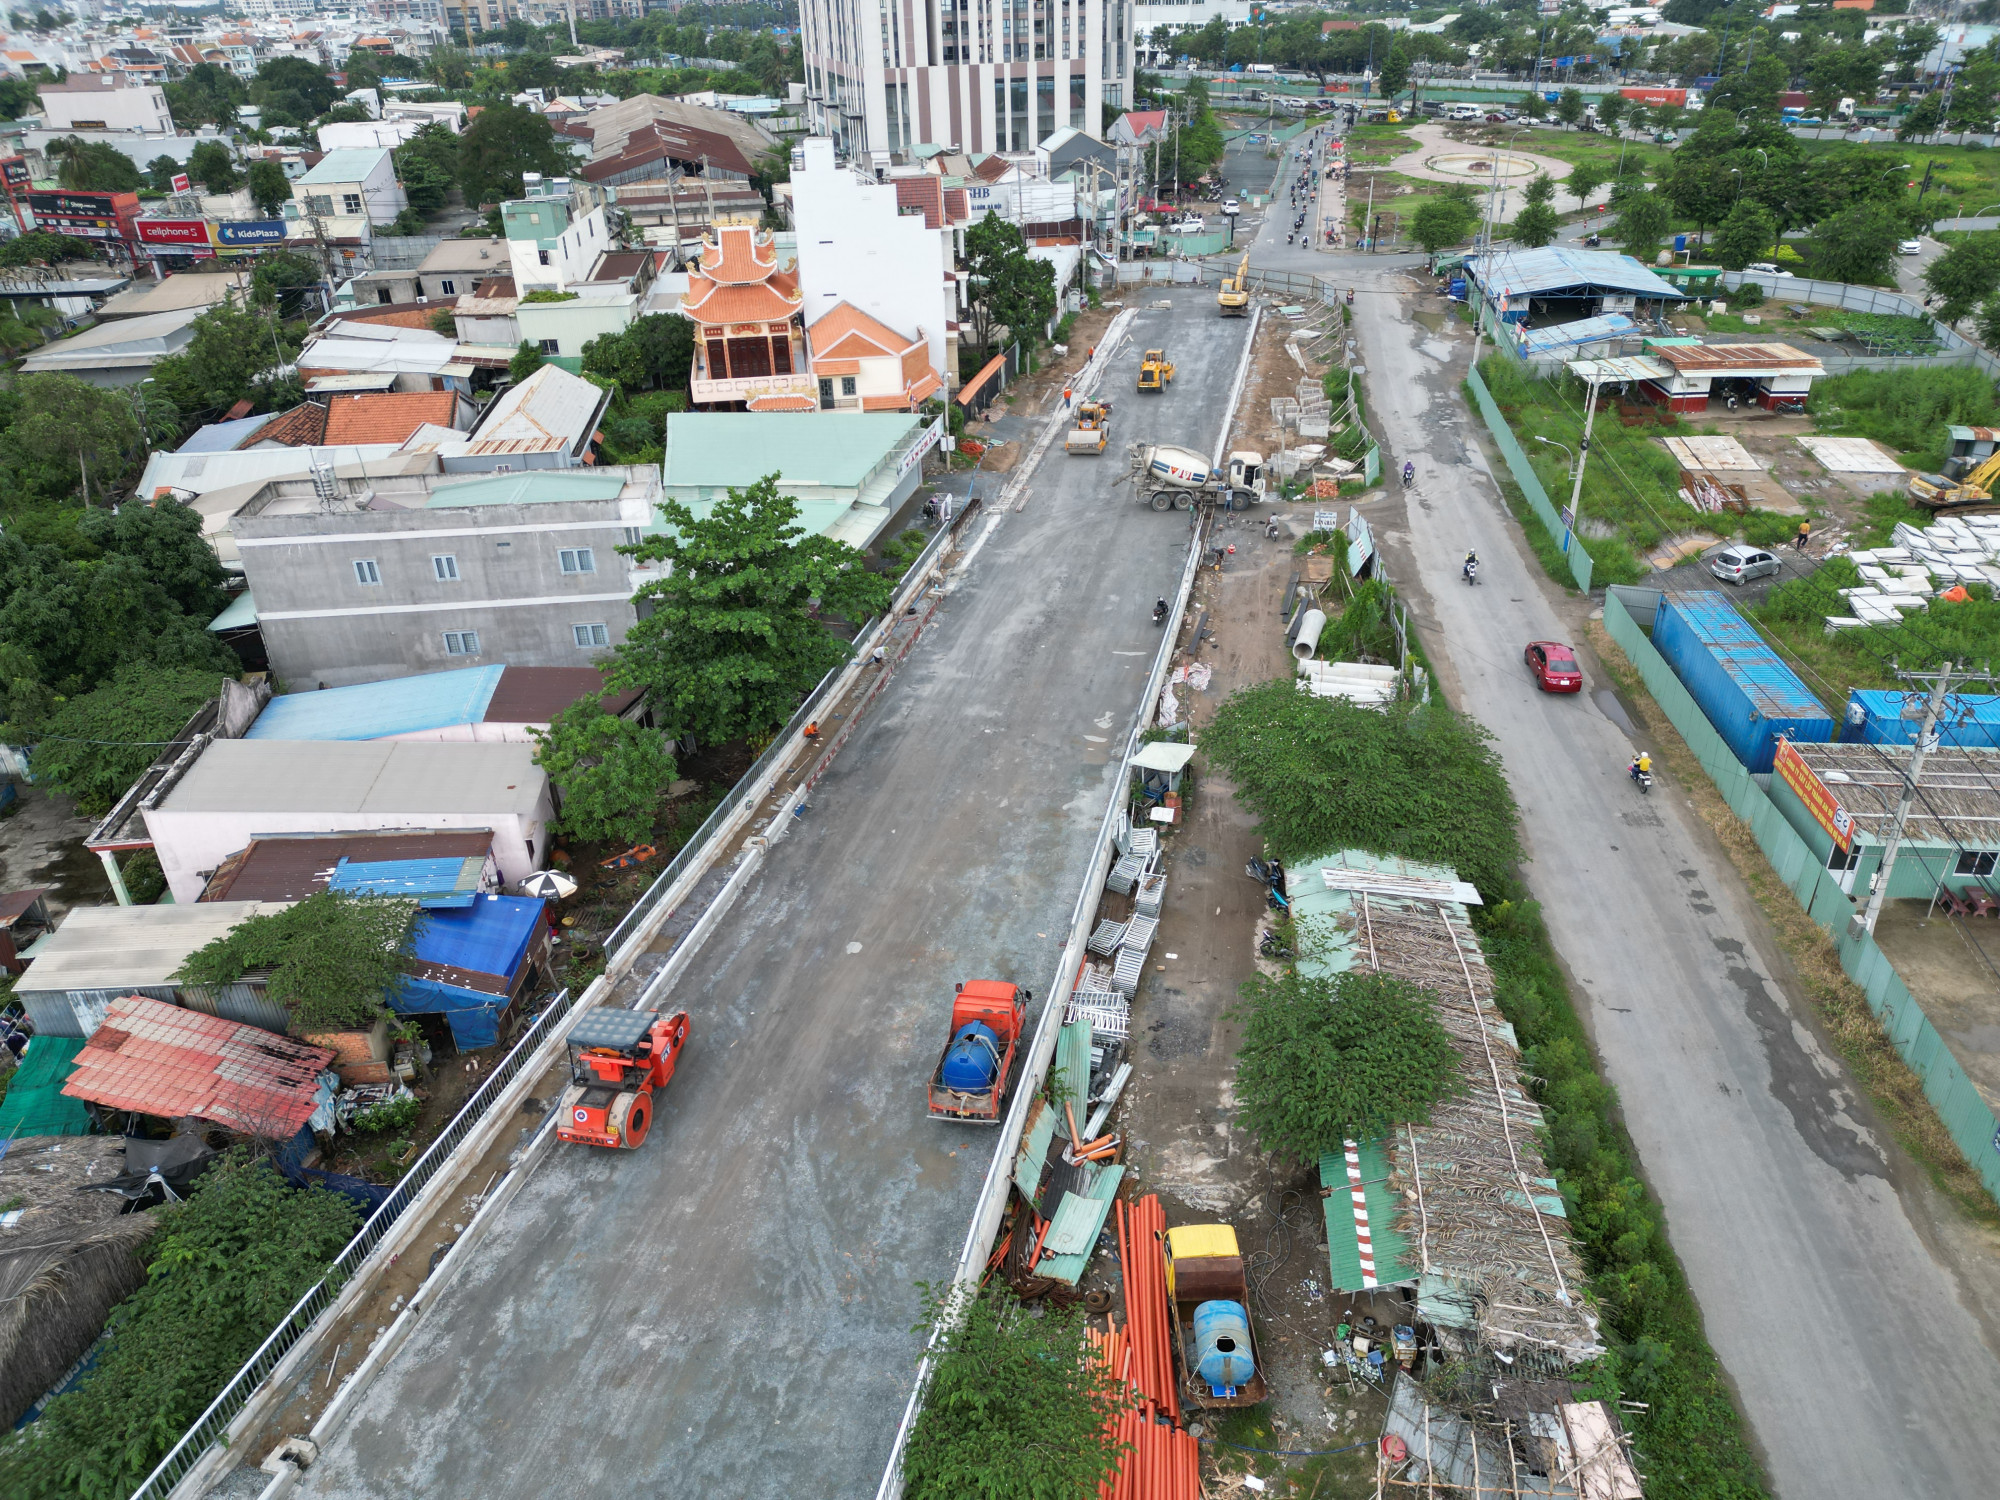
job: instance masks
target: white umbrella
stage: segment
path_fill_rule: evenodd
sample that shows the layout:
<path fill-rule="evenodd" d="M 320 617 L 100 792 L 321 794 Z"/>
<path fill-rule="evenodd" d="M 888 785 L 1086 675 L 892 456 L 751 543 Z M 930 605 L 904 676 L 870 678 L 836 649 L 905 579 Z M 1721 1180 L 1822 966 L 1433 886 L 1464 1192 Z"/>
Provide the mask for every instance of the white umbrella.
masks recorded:
<path fill-rule="evenodd" d="M 579 887 L 575 879 L 559 871 L 543 870 L 532 874 L 522 881 L 520 888 L 523 895 L 552 900 L 565 899 L 575 894 Z"/>

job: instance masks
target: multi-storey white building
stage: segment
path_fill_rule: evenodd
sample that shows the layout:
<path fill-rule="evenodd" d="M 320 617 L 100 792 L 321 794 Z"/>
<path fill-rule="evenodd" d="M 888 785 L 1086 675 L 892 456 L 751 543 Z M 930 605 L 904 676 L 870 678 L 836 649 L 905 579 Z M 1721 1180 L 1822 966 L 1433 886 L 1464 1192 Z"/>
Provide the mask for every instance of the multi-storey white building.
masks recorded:
<path fill-rule="evenodd" d="M 1105 105 L 1123 109 L 1131 97 L 1133 65 L 1133 0 L 801 0 L 801 25 L 811 132 L 832 138 L 843 157 L 855 159 L 929 143 L 975 152 L 1028 151 L 1064 126 L 1097 132 Z"/>

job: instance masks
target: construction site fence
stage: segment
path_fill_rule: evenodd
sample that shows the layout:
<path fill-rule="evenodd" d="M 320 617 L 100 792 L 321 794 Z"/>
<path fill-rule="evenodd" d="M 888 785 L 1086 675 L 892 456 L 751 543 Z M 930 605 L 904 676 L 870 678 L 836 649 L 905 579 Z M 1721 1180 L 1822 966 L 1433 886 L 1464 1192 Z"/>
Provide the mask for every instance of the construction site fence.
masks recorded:
<path fill-rule="evenodd" d="M 1512 477 L 1527 498 L 1538 520 L 1553 540 L 1562 543 L 1566 530 L 1561 513 L 1551 500 L 1475 365 L 1468 371 L 1467 382 L 1481 416 Z M 1589 592 L 1593 565 L 1580 537 L 1570 532 L 1566 554 L 1570 570 L 1578 590 Z"/>
<path fill-rule="evenodd" d="M 744 775 L 738 779 L 683 847 L 670 860 L 604 942 L 605 952 L 614 953 L 642 926 L 691 864 L 703 856 L 709 842 L 753 789 L 761 785 L 763 775 L 777 759 L 788 753 L 795 735 L 823 711 L 845 668 L 844 662 L 829 670 Z M 889 616 L 893 620 L 907 604 L 908 597 L 927 576 L 975 507 L 969 504 L 951 525 L 940 525 L 904 576 Z M 873 620 L 856 632 L 855 641 L 866 640 L 873 626 Z"/>
<path fill-rule="evenodd" d="M 1922 1082 L 1923 1090 L 1948 1132 L 1989 1191 L 2000 1197 L 2000 1123 L 1872 936 L 1850 932 L 1854 900 L 1739 761 L 1650 640 L 1647 630 L 1664 595 L 1658 590 L 1616 585 L 1607 590 L 1603 619 L 1608 632 L 1639 671 L 1648 690 L 1691 749 L 1733 813 L 1748 824 L 1768 862 L 1811 918 L 1833 938 L 1844 971 L 1860 990 L 1899 1055 Z"/>
<path fill-rule="evenodd" d="M 1780 277 L 1768 273 L 1724 272 L 1718 279 L 1725 291 L 1733 291 L 1748 283 L 1762 288 L 1767 300 L 1836 307 L 1866 313 L 1919 318 L 1928 322 L 1943 352 L 1933 355 L 1900 355 L 1884 353 L 1833 354 L 1820 359 L 1830 375 L 1857 369 L 1903 368 L 1971 364 L 1993 378 L 2000 378 L 2000 360 L 1937 318 L 1918 299 L 1886 289 L 1797 277 Z"/>
<path fill-rule="evenodd" d="M 132 1500 L 163 1500 L 213 1444 L 224 1440 L 230 1423 L 289 1352 L 333 1303 L 367 1258 L 542 1045 L 564 1024 L 573 1007 L 572 992 L 565 988 L 536 1015 L 504 1059 L 493 1068 L 454 1118 L 404 1175 L 389 1196 L 334 1259 L 324 1275 L 301 1298 L 133 1494 Z"/>

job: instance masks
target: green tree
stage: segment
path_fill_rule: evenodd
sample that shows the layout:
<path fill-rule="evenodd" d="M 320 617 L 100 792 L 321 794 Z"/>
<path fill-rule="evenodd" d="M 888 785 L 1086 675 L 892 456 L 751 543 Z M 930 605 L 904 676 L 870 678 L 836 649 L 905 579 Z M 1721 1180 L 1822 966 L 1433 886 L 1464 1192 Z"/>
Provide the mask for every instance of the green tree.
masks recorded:
<path fill-rule="evenodd" d="M 1385 99 L 1394 100 L 1408 85 L 1410 70 L 1408 53 L 1402 41 L 1398 40 L 1391 48 L 1381 68 L 1378 81 Z"/>
<path fill-rule="evenodd" d="M 324 273 L 320 265 L 307 255 L 294 251 L 277 250 L 266 252 L 258 257 L 253 273 L 252 300 L 261 308 L 277 308 L 280 318 L 291 319 L 299 317 L 304 312 L 309 294 L 324 283 Z"/>
<path fill-rule="evenodd" d="M 510 381 L 518 385 L 543 366 L 545 360 L 536 344 L 524 338 L 510 359 L 508 369 Z"/>
<path fill-rule="evenodd" d="M 297 334 L 281 326 L 276 316 L 265 308 L 239 306 L 232 302 L 219 305 L 194 320 L 192 341 L 182 352 L 159 360 L 153 367 L 155 384 L 186 416 L 207 418 L 227 409 L 240 399 L 251 398 L 261 411 L 290 402 L 297 397 L 297 382 L 272 379 L 275 369 L 295 358 L 300 344 Z"/>
<path fill-rule="evenodd" d="M 170 194 L 173 190 L 173 178 L 183 172 L 182 164 L 175 158 L 164 154 L 153 159 L 146 167 L 150 186 L 157 192 Z"/>
<path fill-rule="evenodd" d="M 1933 93 L 1926 95 L 1915 104 L 1897 125 L 1896 136 L 1899 142 L 1922 139 L 1935 135 L 1943 124 L 1943 103 L 1941 94 Z"/>
<path fill-rule="evenodd" d="M 693 323 L 677 314 L 654 314 L 638 319 L 621 334 L 600 336 L 586 345 L 582 357 L 583 372 L 600 375 L 619 383 L 629 393 L 650 390 L 684 390 L 693 370 L 694 348 Z"/>
<path fill-rule="evenodd" d="M 1523 194 L 1525 202 L 1528 206 L 1545 206 L 1552 203 L 1555 193 L 1555 185 L 1546 173 L 1538 173 L 1525 188 Z"/>
<path fill-rule="evenodd" d="M 1572 87 L 1561 90 L 1554 107 L 1554 113 L 1559 122 L 1566 127 L 1573 128 L 1582 120 L 1586 106 L 1581 91 Z"/>
<path fill-rule="evenodd" d="M 190 955 L 173 977 L 179 982 L 204 986 L 231 985 L 253 970 L 268 971 L 266 993 L 288 1010 L 294 1035 L 366 1028 L 387 1011 L 387 997 L 398 988 L 421 913 L 416 901 L 358 897 L 325 889 L 276 913 L 251 917 Z"/>
<path fill-rule="evenodd" d="M 1000 327 L 1030 347 L 1039 342 L 1043 329 L 1057 307 L 1053 267 L 1030 257 L 1019 226 L 991 214 L 966 231 L 965 254 L 969 285 L 972 330 L 982 358 L 989 356 Z"/>
<path fill-rule="evenodd" d="M 1651 257 L 1670 228 L 1673 212 L 1666 197 L 1656 190 L 1632 193 L 1621 205 L 1619 214 L 1612 227 L 1612 238 L 1627 252 L 1643 259 Z"/>
<path fill-rule="evenodd" d="M 531 110 L 513 105 L 487 106 L 469 126 L 459 145 L 459 179 L 468 206 L 520 197 L 524 172 L 562 175 L 570 165 L 567 153 L 556 145 L 549 120 Z"/>
<path fill-rule="evenodd" d="M 598 697 L 585 697 L 554 716 L 547 731 L 533 730 L 538 746 L 536 757 L 561 795 L 557 826 L 567 835 L 588 842 L 638 843 L 651 834 L 664 790 L 677 776 L 677 766 L 664 737 L 657 731 L 607 713 Z"/>
<path fill-rule="evenodd" d="M 91 242 L 70 236 L 37 229 L 28 231 L 0 244 L 0 266 L 14 267 L 93 259 L 98 249 Z"/>
<path fill-rule="evenodd" d="M 160 1227 L 142 1249 L 148 1269 L 144 1285 L 114 1308 L 108 1325 L 112 1335 L 79 1385 L 52 1400 L 39 1421 L 0 1440 L 0 1492 L 20 1500 L 111 1500 L 135 1492 L 161 1458 L 327 1269 L 360 1223 L 353 1201 L 323 1188 L 292 1189 L 253 1148 L 236 1147 L 198 1178 L 186 1203 L 153 1209 Z"/>
<path fill-rule="evenodd" d="M 45 148 L 45 155 L 58 164 L 58 181 L 63 188 L 78 191 L 116 192 L 135 191 L 145 180 L 132 159 L 108 143 L 82 141 L 79 137 L 71 136 L 51 141 Z"/>
<path fill-rule="evenodd" d="M 279 163 L 269 158 L 258 158 L 248 165 L 247 182 L 253 202 L 259 210 L 268 216 L 277 214 L 292 197 L 291 185 Z"/>
<path fill-rule="evenodd" d="M 1091 1352 L 1085 1337 L 1089 1326 L 1080 1306 L 1047 1306 L 1032 1316 L 1002 1284 L 958 1301 L 948 1288 L 925 1287 L 925 1318 L 915 1331 L 940 1330 L 925 1400 L 912 1425 L 902 1462 L 903 1492 L 912 1500 L 1062 1500 L 1095 1495 L 1114 1471 L 1122 1450 L 1112 1436 L 1115 1415 L 1131 1398 Z"/>
<path fill-rule="evenodd" d="M 1651 122 L 1661 134 L 1676 135 L 1686 112 L 1683 106 L 1671 103 L 1663 103 L 1649 107 Z"/>
<path fill-rule="evenodd" d="M 1555 239 L 1560 227 L 1560 222 L 1555 210 L 1546 203 L 1530 203 L 1522 208 L 1508 227 L 1511 238 L 1518 244 L 1533 248 L 1547 245 Z"/>
<path fill-rule="evenodd" d="M 203 534 L 201 514 L 177 500 L 134 497 L 113 511 L 95 507 L 78 518 L 77 535 L 107 555 L 117 554 L 135 560 L 151 583 L 159 587 L 179 610 L 203 626 L 229 602 L 224 587 L 228 576 Z M 217 659 L 228 665 L 232 660 L 226 652 Z"/>
<path fill-rule="evenodd" d="M 38 89 L 34 81 L 26 79 L 0 79 L 0 119 L 13 120 L 28 115 L 39 115 L 41 111 Z"/>
<path fill-rule="evenodd" d="M 778 493 L 779 476 L 772 473 L 746 489 L 733 489 L 702 518 L 680 501 L 666 501 L 660 508 L 667 530 L 623 551 L 640 562 L 667 564 L 666 576 L 644 586 L 638 598 L 651 610 L 630 629 L 606 673 L 612 687 L 644 690 L 668 737 L 715 744 L 772 729 L 786 720 L 806 693 L 851 651 L 817 617 L 823 613 L 859 622 L 882 612 L 894 594 L 892 582 L 862 568 L 863 555 L 851 546 L 800 528 L 798 501 Z"/>
<path fill-rule="evenodd" d="M 202 141 L 194 147 L 188 162 L 188 175 L 207 189 L 210 193 L 219 194 L 233 192 L 240 184 L 241 180 L 228 146 L 221 141 Z"/>
<path fill-rule="evenodd" d="M 429 56 L 425 72 L 445 90 L 456 90 L 465 88 L 471 80 L 472 66 L 470 54 L 459 47 L 436 47 Z"/>
<path fill-rule="evenodd" d="M 1954 243 L 1925 270 L 1923 278 L 1928 291 L 1938 298 L 1937 317 L 1948 324 L 1956 324 L 2000 290 L 2000 233 L 1971 234 Z"/>
<path fill-rule="evenodd" d="M 1906 229 L 1901 215 L 1887 203 L 1861 203 L 1818 223 L 1810 244 L 1812 271 L 1815 276 L 1834 281 L 1872 285 L 1893 285 L 1896 249 Z"/>
<path fill-rule="evenodd" d="M 1617 135 L 1621 121 L 1625 120 L 1631 101 L 1621 94 L 1611 93 L 1600 96 L 1597 102 L 1598 117 L 1607 131 Z"/>
<path fill-rule="evenodd" d="M 1713 249 L 1717 262 L 1729 270 L 1740 270 L 1753 261 L 1763 259 L 1770 251 L 1777 237 L 1777 225 L 1774 216 L 1760 202 L 1746 196 L 1737 203 L 1718 230 Z"/>
<path fill-rule="evenodd" d="M 1459 199 L 1445 196 L 1425 198 L 1413 214 L 1410 223 L 1410 235 L 1430 254 L 1434 255 L 1442 249 L 1462 242 L 1470 232 L 1475 222 L 1475 214 L 1471 207 Z"/>
<path fill-rule="evenodd" d="M 1476 722 L 1435 706 L 1397 705 L 1383 712 L 1298 693 L 1288 678 L 1244 688 L 1223 703 L 1203 738 L 1204 753 L 1236 785 L 1238 801 L 1258 816 L 1265 843 L 1280 859 L 1309 858 L 1352 847 L 1456 866 L 1464 877 L 1483 890 L 1505 890 L 1519 851 L 1511 803 L 1489 737 Z"/>
<path fill-rule="evenodd" d="M 1564 181 L 1564 185 L 1571 195 L 1575 197 L 1579 208 L 1586 206 L 1588 198 L 1607 180 L 1604 169 L 1594 162 L 1586 161 L 1574 166 Z"/>
<path fill-rule="evenodd" d="M 205 61 L 194 65 L 183 79 L 165 84 L 165 93 L 171 116 L 176 125 L 186 132 L 201 124 L 232 126 L 236 123 L 236 110 L 248 97 L 248 88 L 232 71 Z"/>
<path fill-rule="evenodd" d="M 64 373 L 30 373 L 16 376 L 12 388 L 0 401 L 0 464 L 23 492 L 48 500 L 80 495 L 87 504 L 93 497 L 106 499 L 131 476 L 145 455 L 145 440 L 130 397 L 125 391 L 102 388 Z"/>
<path fill-rule="evenodd" d="M 1402 1124 L 1427 1122 L 1431 1104 L 1459 1090 L 1459 1061 L 1427 990 L 1409 980 L 1382 973 L 1356 971 L 1332 979 L 1259 975 L 1244 984 L 1234 1017 L 1244 1029 L 1236 1060 L 1235 1089 L 1239 1124 L 1250 1127 L 1263 1151 L 1302 1164 L 1313 1164 L 1348 1138 L 1371 1138 Z"/>
<path fill-rule="evenodd" d="M 224 673 L 215 670 L 163 669 L 133 664 L 107 684 L 64 702 L 38 725 L 32 756 L 36 777 L 71 798 L 82 812 L 94 817 L 105 814 L 180 731 L 194 713 L 217 695 Z"/>
<path fill-rule="evenodd" d="M 1547 102 L 1542 92 L 1531 90 L 1523 96 L 1519 106 L 1522 117 L 1532 121 L 1538 121 L 1545 117 L 1547 109 Z"/>
<path fill-rule="evenodd" d="M 411 207 L 424 216 L 435 215 L 445 207 L 449 190 L 457 183 L 459 140 L 442 122 L 429 123 L 394 153 L 395 163 Z"/>
<path fill-rule="evenodd" d="M 340 89 L 323 70 L 303 57 L 285 55 L 261 65 L 250 87 L 250 99 L 265 108 L 267 124 L 302 125 L 324 111 L 340 97 Z"/>

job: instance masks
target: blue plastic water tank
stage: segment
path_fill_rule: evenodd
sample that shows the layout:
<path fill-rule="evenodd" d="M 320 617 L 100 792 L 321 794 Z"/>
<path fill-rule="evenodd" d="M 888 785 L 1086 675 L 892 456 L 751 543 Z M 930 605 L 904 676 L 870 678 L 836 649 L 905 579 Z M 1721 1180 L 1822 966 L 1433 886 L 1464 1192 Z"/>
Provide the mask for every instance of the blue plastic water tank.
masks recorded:
<path fill-rule="evenodd" d="M 1194 1313 L 1193 1326 L 1196 1349 L 1196 1370 L 1199 1378 L 1213 1389 L 1232 1388 L 1241 1390 L 1255 1378 L 1256 1370 L 1251 1351 L 1248 1314 L 1243 1304 L 1232 1300 L 1215 1300 L 1200 1304 Z"/>
<path fill-rule="evenodd" d="M 945 1087 L 962 1092 L 978 1092 L 992 1087 L 999 1066 L 1000 1048 L 998 1034 L 981 1022 L 969 1022 L 955 1033 L 944 1057 L 941 1081 Z"/>

